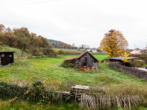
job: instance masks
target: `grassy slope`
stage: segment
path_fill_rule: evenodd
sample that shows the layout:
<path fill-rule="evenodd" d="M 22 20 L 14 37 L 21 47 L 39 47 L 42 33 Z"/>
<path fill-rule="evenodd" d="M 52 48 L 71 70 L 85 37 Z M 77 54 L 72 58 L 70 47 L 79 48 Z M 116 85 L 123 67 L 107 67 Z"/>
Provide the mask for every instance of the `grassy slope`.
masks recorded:
<path fill-rule="evenodd" d="M 72 81 L 76 84 L 80 84 L 85 85 L 96 87 L 97 86 L 105 90 L 107 88 L 111 86 L 118 87 L 122 85 L 133 84 L 135 85 L 135 87 L 139 85 L 140 86 L 146 87 L 147 83 L 146 81 L 137 78 L 121 72 L 115 70 L 105 65 L 106 64 L 99 63 L 99 72 L 84 72 L 76 70 L 69 68 L 67 69 L 59 66 L 64 60 L 65 58 L 77 56 L 75 55 L 65 55 L 60 58 L 45 58 L 31 59 L 27 60 L 25 59 L 17 60 L 16 59 L 14 64 L 0 67 L 0 81 L 3 81 L 13 83 L 20 82 L 24 81 L 25 82 L 31 77 L 37 78 L 35 79 L 43 81 L 47 78 L 51 78 L 51 80 L 58 80 L 61 82 L 68 81 L 68 82 Z M 23 107 L 23 106 L 27 109 L 36 109 L 36 107 L 42 108 L 41 106 L 37 106 L 34 104 L 28 104 L 28 102 L 23 102 L 17 104 L 13 104 L 9 107 L 7 106 L 5 101 L 0 100 L 1 106 L 0 104 L 0 109 L 1 109 L 5 108 L 9 110 L 12 107 Z M 68 109 L 73 106 L 74 105 L 70 104 L 68 105 L 62 106 L 56 107 L 58 106 L 53 106 L 53 109 L 60 109 L 60 108 L 64 109 L 68 108 Z M 105 54 L 94 54 L 94 56 L 100 60 L 104 59 L 108 56 Z M 12 51 L 21 51 L 18 49 L 19 50 L 13 48 L 12 47 Z M 52 107 L 52 105 L 48 105 L 48 107 L 45 107 L 46 109 Z M 2 48 L 6 48 L 8 47 L 4 47 Z M 18 53 L 20 52 L 16 52 L 16 54 Z M 25 107 L 30 106 L 27 108 Z M 69 106 L 71 106 L 70 107 L 66 107 Z"/>
<path fill-rule="evenodd" d="M 142 80 L 124 73 L 114 70 L 104 64 L 100 63 L 99 64 L 99 72 L 89 73 L 91 72 L 84 72 L 70 68 L 67 69 L 59 66 L 63 61 L 65 57 L 71 57 L 71 55 L 67 55 L 62 58 L 47 58 L 33 59 L 25 60 L 27 59 L 21 60 L 15 60 L 15 62 L 13 65 L 9 65 L 1 67 L 0 68 L 0 81 L 12 82 L 12 83 L 16 80 L 20 80 L 20 81 L 29 79 L 29 77 L 34 77 L 38 79 L 39 80 L 45 80 L 46 78 L 50 78 L 54 80 L 64 81 L 70 80 L 74 80 L 74 81 L 84 85 L 90 85 L 88 84 L 96 85 L 98 81 L 99 82 L 105 83 L 105 80 L 99 81 L 97 80 L 105 79 L 105 78 L 109 79 L 113 79 L 112 84 L 119 83 L 117 82 L 126 83 L 134 83 L 144 85 L 144 82 L 146 81 L 142 81 Z M 104 59 L 99 57 L 101 57 L 102 56 L 96 55 L 94 56 L 100 59 Z M 111 84 L 111 83 L 112 82 L 108 83 Z"/>
<path fill-rule="evenodd" d="M 2 46 L 0 46 L 0 52 L 15 52 L 14 55 L 16 57 L 21 57 L 22 51 L 19 49 L 18 49 L 4 45 Z M 27 56 L 29 54 L 26 52 L 24 52 L 24 56 Z"/>

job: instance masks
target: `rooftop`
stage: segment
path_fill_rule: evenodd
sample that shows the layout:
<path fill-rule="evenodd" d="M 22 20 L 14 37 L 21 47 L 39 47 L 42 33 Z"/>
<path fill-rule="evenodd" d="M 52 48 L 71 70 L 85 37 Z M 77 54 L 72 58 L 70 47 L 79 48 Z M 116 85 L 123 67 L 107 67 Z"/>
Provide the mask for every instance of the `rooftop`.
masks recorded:
<path fill-rule="evenodd" d="M 125 58 L 125 57 L 111 57 L 113 58 L 109 58 L 109 59 L 114 60 L 122 60 L 124 58 Z M 136 59 L 138 57 L 126 57 L 126 58 L 129 59 Z"/>
<path fill-rule="evenodd" d="M 91 55 L 88 51 L 84 52 L 83 52 L 78 56 L 65 59 L 67 61 L 68 60 L 72 60 L 77 59 L 84 55 L 84 54 L 89 53 Z M 98 61 L 100 60 L 97 60 L 92 54 L 92 57 Z"/>

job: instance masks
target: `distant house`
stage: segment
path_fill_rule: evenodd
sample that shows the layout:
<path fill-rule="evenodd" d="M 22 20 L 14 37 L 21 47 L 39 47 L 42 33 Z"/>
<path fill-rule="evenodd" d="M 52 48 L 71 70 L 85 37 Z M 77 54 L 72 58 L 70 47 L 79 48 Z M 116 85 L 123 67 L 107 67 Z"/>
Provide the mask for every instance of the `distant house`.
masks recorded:
<path fill-rule="evenodd" d="M 92 50 L 89 48 L 86 50 L 89 52 Z"/>
<path fill-rule="evenodd" d="M 109 58 L 110 62 L 117 63 L 123 65 L 125 63 L 126 67 L 127 66 L 130 66 L 130 63 L 129 62 L 127 63 L 126 64 L 122 59 L 125 58 L 125 57 L 120 58 L 122 57 L 111 57 L 113 58 Z M 126 57 L 126 58 L 130 60 L 131 61 L 135 59 L 137 59 L 137 57 Z"/>
<path fill-rule="evenodd" d="M 141 53 L 143 53 L 147 52 L 147 49 L 143 49 L 142 48 Z"/>
<path fill-rule="evenodd" d="M 136 49 L 130 52 L 131 56 L 138 57 L 142 54 L 141 51 L 142 50 Z"/>
<path fill-rule="evenodd" d="M 92 53 L 93 52 L 97 52 L 97 48 L 91 48 Z"/>
<path fill-rule="evenodd" d="M 134 50 L 129 53 L 131 54 L 141 54 L 141 51 L 139 50 Z"/>
<path fill-rule="evenodd" d="M 0 52 L 0 65 L 8 65 L 10 63 L 14 63 L 14 52 Z"/>
<path fill-rule="evenodd" d="M 90 68 L 95 67 L 97 70 L 98 68 L 98 64 L 99 60 L 96 59 L 93 55 L 88 52 L 84 52 L 82 53 L 78 56 L 76 57 L 68 58 L 64 61 L 67 62 L 75 64 L 76 67 L 79 68 L 83 66 L 90 67 Z"/>

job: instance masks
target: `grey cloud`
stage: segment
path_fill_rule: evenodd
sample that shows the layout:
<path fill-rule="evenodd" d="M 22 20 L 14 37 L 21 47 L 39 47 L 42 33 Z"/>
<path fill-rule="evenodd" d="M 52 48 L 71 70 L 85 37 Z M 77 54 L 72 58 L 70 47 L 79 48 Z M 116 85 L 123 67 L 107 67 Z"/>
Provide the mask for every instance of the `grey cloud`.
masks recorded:
<path fill-rule="evenodd" d="M 111 29 L 115 29 L 121 31 L 129 43 L 129 48 L 134 48 L 134 44 L 140 48 L 145 47 L 147 39 L 147 35 L 146 31 L 147 21 L 146 22 L 147 17 L 145 13 L 147 9 L 145 0 L 139 2 L 135 0 L 125 0 L 121 1 L 115 0 L 105 0 L 101 1 L 97 0 L 57 0 L 59 1 L 37 4 L 33 4 L 17 6 L 12 6 L 5 8 L 1 8 L 1 15 L 0 19 L 1 23 L 7 26 L 12 27 L 27 27 L 31 32 L 35 32 L 37 35 L 41 35 L 47 38 L 51 39 L 60 40 L 69 43 L 74 43 L 78 45 L 82 44 L 86 44 L 92 47 L 98 47 L 105 34 Z M 35 2 L 35 0 L 31 0 L 31 2 Z"/>

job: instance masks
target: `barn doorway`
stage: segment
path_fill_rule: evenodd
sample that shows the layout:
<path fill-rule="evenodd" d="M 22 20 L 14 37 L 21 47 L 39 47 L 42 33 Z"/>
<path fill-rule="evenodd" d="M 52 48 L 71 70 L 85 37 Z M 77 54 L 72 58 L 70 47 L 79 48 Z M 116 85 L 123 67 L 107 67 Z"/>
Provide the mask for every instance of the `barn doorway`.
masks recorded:
<path fill-rule="evenodd" d="M 7 54 L 1 54 L 1 65 L 5 65 L 9 64 L 9 55 Z"/>
<path fill-rule="evenodd" d="M 83 57 L 81 62 L 82 62 L 81 66 L 87 66 L 87 57 L 85 56 Z"/>

